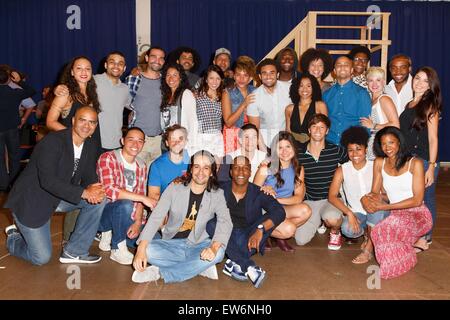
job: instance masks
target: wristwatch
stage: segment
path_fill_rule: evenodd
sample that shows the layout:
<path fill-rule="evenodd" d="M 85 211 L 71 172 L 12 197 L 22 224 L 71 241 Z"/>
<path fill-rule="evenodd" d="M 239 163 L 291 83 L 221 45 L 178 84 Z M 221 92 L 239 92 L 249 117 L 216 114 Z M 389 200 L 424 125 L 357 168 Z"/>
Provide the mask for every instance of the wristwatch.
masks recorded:
<path fill-rule="evenodd" d="M 263 224 L 259 224 L 257 227 L 257 229 L 258 229 L 262 230 L 263 234 L 265 230 L 264 229 L 264 225 Z"/>

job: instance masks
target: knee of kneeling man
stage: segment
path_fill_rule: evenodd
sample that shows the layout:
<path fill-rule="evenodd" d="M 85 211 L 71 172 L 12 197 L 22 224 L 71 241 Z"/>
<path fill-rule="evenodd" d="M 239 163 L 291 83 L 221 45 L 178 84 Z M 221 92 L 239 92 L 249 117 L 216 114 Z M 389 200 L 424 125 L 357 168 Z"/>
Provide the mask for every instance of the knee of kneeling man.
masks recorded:
<path fill-rule="evenodd" d="M 52 255 L 51 251 L 49 252 L 43 252 L 36 256 L 32 257 L 31 262 L 33 264 L 39 266 L 47 264 L 51 259 L 51 255 Z"/>

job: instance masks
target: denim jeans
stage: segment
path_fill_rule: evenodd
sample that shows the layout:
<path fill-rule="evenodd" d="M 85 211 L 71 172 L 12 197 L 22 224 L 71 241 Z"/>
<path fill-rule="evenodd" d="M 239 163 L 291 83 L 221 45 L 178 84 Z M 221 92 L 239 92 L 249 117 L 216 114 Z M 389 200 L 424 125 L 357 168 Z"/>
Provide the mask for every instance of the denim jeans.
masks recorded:
<path fill-rule="evenodd" d="M 20 233 L 14 233 L 7 238 L 7 246 L 8 250 L 12 256 L 19 257 L 36 265 L 41 265 L 45 264 L 50 260 L 52 253 L 52 246 L 50 230 L 50 218 L 43 226 L 36 228 L 31 228 L 21 224 L 13 212 L 14 219 Z M 64 247 L 64 251 L 74 256 L 85 256 L 89 254 L 89 249 L 97 231 L 103 209 L 107 201 L 97 205 L 92 205 L 81 199 L 80 204 L 74 205 L 62 200 L 55 211 L 60 212 L 67 212 L 76 209 L 81 209 L 76 226 L 68 242 Z"/>
<path fill-rule="evenodd" d="M 130 200 L 118 200 L 116 201 L 107 203 L 103 211 L 102 217 L 100 222 L 99 231 L 103 232 L 112 230 L 112 234 L 111 249 L 117 249 L 119 243 L 125 240 L 133 247 L 137 239 L 127 239 L 127 232 L 129 228 L 134 222 L 131 217 L 133 209 L 134 202 Z"/>
<path fill-rule="evenodd" d="M 165 283 L 181 282 L 193 278 L 210 267 L 222 261 L 224 257 L 225 248 L 221 247 L 218 251 L 214 259 L 210 261 L 200 259 L 200 252 L 211 245 L 211 240 L 209 239 L 197 244 L 193 244 L 186 238 L 184 239 L 153 239 L 147 248 L 147 258 L 149 263 L 159 267 L 161 275 Z"/>
<path fill-rule="evenodd" d="M 248 241 L 250 237 L 256 230 L 258 225 L 263 223 L 267 218 L 263 216 L 258 220 L 254 224 L 245 228 L 239 228 L 233 227 L 231 235 L 225 252 L 227 257 L 234 262 L 238 264 L 243 272 L 246 272 L 248 267 L 257 265 L 254 261 L 249 258 L 258 252 L 254 249 L 248 250 Z M 262 255 L 264 252 L 265 244 L 267 239 L 271 234 L 274 228 L 272 228 L 264 232 L 263 237 L 260 243 L 259 251 Z M 212 218 L 207 224 L 206 230 L 211 238 L 215 232 L 216 222 L 216 218 Z"/>
<path fill-rule="evenodd" d="M 424 196 L 424 202 L 426 206 L 427 206 L 431 213 L 433 222 L 433 226 L 431 230 L 427 233 L 425 237 L 427 240 L 431 240 L 432 236 L 432 231 L 434 227 L 436 220 L 436 213 L 437 215 L 436 206 L 436 188 L 437 180 L 439 169 L 439 165 L 437 162 L 437 165 L 434 170 L 434 183 L 430 186 L 425 189 Z M 426 172 L 429 166 L 428 161 L 424 160 L 424 168 L 425 172 Z"/>
<path fill-rule="evenodd" d="M 18 173 L 20 168 L 20 144 L 19 129 L 11 129 L 6 131 L 0 132 L 0 191 L 7 189 Z M 8 152 L 9 166 L 9 175 L 6 167 L 5 157 L 5 147 Z"/>
<path fill-rule="evenodd" d="M 390 213 L 390 211 L 379 211 L 377 212 L 364 214 L 357 212 L 354 213 L 356 217 L 360 222 L 359 226 L 360 230 L 357 234 L 350 228 L 348 216 L 344 216 L 342 225 L 341 226 L 341 232 L 348 238 L 357 238 L 363 235 L 365 230 L 367 226 L 373 227 L 387 217 Z"/>

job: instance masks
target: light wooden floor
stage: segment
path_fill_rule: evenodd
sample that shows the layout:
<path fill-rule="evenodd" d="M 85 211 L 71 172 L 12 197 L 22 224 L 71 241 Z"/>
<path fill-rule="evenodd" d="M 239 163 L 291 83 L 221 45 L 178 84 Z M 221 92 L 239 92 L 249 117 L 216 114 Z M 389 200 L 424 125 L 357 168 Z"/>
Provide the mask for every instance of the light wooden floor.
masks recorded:
<path fill-rule="evenodd" d="M 294 254 L 286 254 L 275 248 L 264 256 L 255 257 L 256 262 L 267 271 L 267 278 L 261 289 L 256 289 L 248 282 L 238 282 L 219 272 L 219 281 L 214 281 L 199 276 L 183 283 L 166 285 L 161 281 L 139 285 L 131 282 L 132 267 L 120 265 L 110 260 L 108 254 L 101 252 L 103 259 L 98 265 L 79 265 L 80 283 L 81 289 L 69 289 L 67 283 L 74 283 L 70 277 L 75 273 L 68 265 L 60 264 L 58 260 L 60 249 L 63 216 L 56 214 L 52 220 L 53 258 L 48 265 L 37 267 L 9 255 L 5 247 L 5 235 L 2 230 L 10 223 L 9 211 L 0 208 L 0 268 L 0 299 L 181 299 L 233 299 L 237 300 L 248 299 L 381 299 L 450 299 L 450 173 L 441 169 L 437 188 L 438 218 L 430 250 L 419 254 L 419 264 L 406 275 L 392 280 L 382 280 L 379 288 L 369 289 L 367 283 L 375 283 L 368 278 L 374 274 L 366 272 L 369 265 L 353 265 L 350 260 L 358 253 L 359 244 L 350 245 L 346 244 L 338 251 L 327 250 L 327 235 L 317 235 L 311 243 L 303 247 L 297 247 Z M 94 242 L 91 252 L 99 252 L 98 243 Z M 2 197 L 0 205 L 5 201 Z"/>

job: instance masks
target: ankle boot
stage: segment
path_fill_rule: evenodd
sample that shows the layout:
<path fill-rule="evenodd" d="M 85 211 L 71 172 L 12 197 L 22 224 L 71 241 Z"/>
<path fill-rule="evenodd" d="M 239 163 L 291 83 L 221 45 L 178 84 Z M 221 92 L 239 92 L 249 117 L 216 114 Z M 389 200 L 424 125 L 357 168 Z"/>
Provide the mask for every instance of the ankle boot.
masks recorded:
<path fill-rule="evenodd" d="M 282 239 L 277 239 L 277 244 L 280 249 L 285 252 L 293 252 L 296 250 L 290 246 L 287 241 L 288 240 Z"/>

